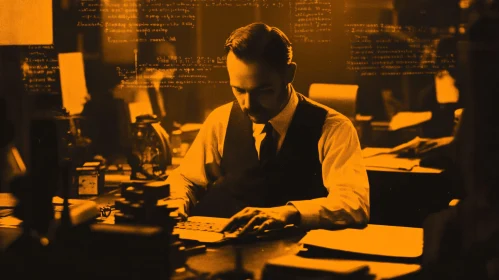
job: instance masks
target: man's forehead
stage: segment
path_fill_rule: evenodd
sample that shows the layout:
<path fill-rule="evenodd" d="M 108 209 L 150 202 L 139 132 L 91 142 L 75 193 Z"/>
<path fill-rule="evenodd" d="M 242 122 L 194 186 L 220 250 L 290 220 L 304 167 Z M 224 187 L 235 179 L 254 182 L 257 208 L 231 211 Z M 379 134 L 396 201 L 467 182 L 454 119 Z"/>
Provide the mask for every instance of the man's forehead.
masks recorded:
<path fill-rule="evenodd" d="M 258 87 L 266 85 L 272 85 L 279 76 L 276 72 L 271 69 L 268 65 L 263 62 L 256 62 L 244 61 L 238 58 L 230 52 L 227 59 L 227 65 L 231 86 L 247 89 Z"/>
<path fill-rule="evenodd" d="M 240 89 L 248 90 L 262 89 L 266 88 L 271 87 L 275 84 L 275 80 L 271 79 L 268 75 L 230 75 L 230 83 L 231 87 L 234 87 Z"/>

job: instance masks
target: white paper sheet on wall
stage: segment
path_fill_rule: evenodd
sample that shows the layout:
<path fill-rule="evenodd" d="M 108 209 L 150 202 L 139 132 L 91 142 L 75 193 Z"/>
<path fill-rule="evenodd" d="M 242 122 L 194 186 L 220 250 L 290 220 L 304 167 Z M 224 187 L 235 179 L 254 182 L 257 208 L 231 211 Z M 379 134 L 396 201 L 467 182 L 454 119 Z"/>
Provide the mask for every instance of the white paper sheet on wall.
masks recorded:
<path fill-rule="evenodd" d="M 60 77 L 63 105 L 71 115 L 81 114 L 86 103 L 89 97 L 86 85 L 83 56 L 79 51 L 74 53 L 62 53 L 58 55 L 59 63 Z"/>
<path fill-rule="evenodd" d="M 48 45 L 53 44 L 52 0 L 0 0 L 0 45 Z"/>

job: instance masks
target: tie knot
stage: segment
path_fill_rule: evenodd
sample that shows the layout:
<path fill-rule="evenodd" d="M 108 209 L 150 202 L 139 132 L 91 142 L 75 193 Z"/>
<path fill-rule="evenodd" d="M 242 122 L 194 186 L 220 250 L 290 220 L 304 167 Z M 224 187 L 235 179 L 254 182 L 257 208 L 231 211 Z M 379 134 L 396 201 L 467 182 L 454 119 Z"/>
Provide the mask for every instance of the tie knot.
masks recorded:
<path fill-rule="evenodd" d="M 263 130 L 263 132 L 268 133 L 273 131 L 273 127 L 271 123 L 269 122 L 267 122 L 264 127 Z"/>

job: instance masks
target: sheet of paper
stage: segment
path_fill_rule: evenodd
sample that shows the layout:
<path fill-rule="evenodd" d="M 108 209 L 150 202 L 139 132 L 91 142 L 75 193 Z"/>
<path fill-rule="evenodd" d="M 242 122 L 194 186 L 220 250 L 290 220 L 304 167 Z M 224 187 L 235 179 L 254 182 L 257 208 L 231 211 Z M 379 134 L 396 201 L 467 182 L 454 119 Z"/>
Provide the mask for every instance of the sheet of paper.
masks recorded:
<path fill-rule="evenodd" d="M 411 171 L 414 167 L 419 166 L 420 159 L 416 158 L 397 158 L 396 154 L 379 154 L 371 157 L 364 158 L 364 165 L 367 167 L 375 167 L 393 169 Z"/>
<path fill-rule="evenodd" d="M 53 44 L 52 0 L 0 0 L 0 45 L 48 45 Z"/>
<path fill-rule="evenodd" d="M 379 148 L 371 147 L 367 147 L 362 150 L 363 157 L 366 158 L 372 157 L 377 155 L 389 153 L 391 152 L 391 149 L 389 148 Z"/>
<path fill-rule="evenodd" d="M 423 243 L 423 228 L 400 227 L 369 224 L 366 228 L 362 229 L 324 230 L 310 230 L 300 242 L 305 245 L 311 245 L 329 249 L 357 253 L 393 257 L 402 257 L 415 258 L 422 255 Z"/>
<path fill-rule="evenodd" d="M 423 123 L 431 119 L 432 117 L 432 113 L 428 111 L 429 112 L 400 112 L 393 116 L 390 122 L 389 126 L 389 130 L 394 131 L 404 128 L 410 127 L 416 125 Z"/>
<path fill-rule="evenodd" d="M 86 80 L 84 72 L 84 62 L 82 53 L 78 52 L 74 53 L 61 53 L 58 57 L 59 61 L 61 89 L 62 93 L 62 101 L 63 105 L 71 115 L 81 114 L 85 104 L 89 98 L 89 97 L 86 85 Z"/>
<path fill-rule="evenodd" d="M 459 91 L 455 85 L 455 79 L 450 75 L 448 71 L 444 71 L 439 75 L 435 76 L 436 94 L 437 101 L 439 104 L 452 103 L 457 103 L 459 99 Z"/>
<path fill-rule="evenodd" d="M 16 228 L 20 226 L 22 222 L 23 221 L 11 215 L 8 216 L 2 217 L 0 217 L 0 227 L 3 228 Z"/>

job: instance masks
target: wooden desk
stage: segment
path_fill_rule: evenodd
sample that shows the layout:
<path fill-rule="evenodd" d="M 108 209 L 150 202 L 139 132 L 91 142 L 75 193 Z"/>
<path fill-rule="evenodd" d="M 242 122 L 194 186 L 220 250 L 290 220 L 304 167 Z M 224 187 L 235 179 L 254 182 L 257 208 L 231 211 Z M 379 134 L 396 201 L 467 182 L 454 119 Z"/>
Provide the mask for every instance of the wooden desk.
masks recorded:
<path fill-rule="evenodd" d="M 239 245 L 242 249 L 244 269 L 253 273 L 254 279 L 261 279 L 263 270 L 266 263 L 270 259 L 282 256 L 296 254 L 300 248 L 298 242 L 304 235 L 296 235 L 298 236 L 289 237 L 278 240 L 261 241 L 254 243 Z M 235 249 L 234 245 L 225 245 L 215 248 L 208 248 L 206 253 L 199 254 L 191 257 L 187 260 L 187 265 L 198 273 L 208 273 L 211 275 L 221 272 L 233 269 L 235 262 Z M 376 275 L 375 279 L 390 279 L 381 276 L 397 274 L 402 274 L 414 271 L 414 267 L 409 267 L 405 264 L 382 262 L 365 261 L 365 264 L 370 266 L 371 274 Z M 18 229 L 4 228 L 0 228 L 0 245 L 4 245 L 12 241 L 18 237 L 20 233 Z M 172 275 L 171 280 L 198 279 L 202 278 L 195 278 L 195 274 L 187 270 L 179 270 Z M 344 259 L 332 259 L 341 262 L 351 262 Z M 2 252 L 5 248 L 0 246 L 0 260 Z M 364 261 L 358 261 L 363 263 Z"/>
<path fill-rule="evenodd" d="M 371 223 L 398 226 L 421 227 L 424 219 L 429 214 L 446 208 L 451 200 L 456 197 L 452 190 L 451 178 L 448 177 L 444 170 L 433 168 L 419 167 L 420 159 L 397 158 L 396 154 L 382 154 L 370 157 L 371 154 L 388 151 L 390 149 L 384 148 L 366 148 L 362 151 L 366 157 L 364 161 L 369 179 L 370 187 Z"/>
<path fill-rule="evenodd" d="M 254 243 L 240 245 L 243 257 L 244 269 L 253 273 L 254 279 L 261 279 L 263 270 L 267 261 L 274 258 L 287 255 L 296 255 L 302 246 L 297 243 L 305 234 L 295 236 L 271 241 L 261 241 Z M 218 248 L 208 248 L 206 253 L 194 256 L 188 259 L 187 265 L 199 273 L 209 273 L 211 275 L 233 269 L 235 262 L 235 245 L 226 245 Z M 410 274 L 412 276 L 420 271 L 420 266 L 416 264 L 411 264 L 395 263 L 367 260 L 353 260 L 334 258 L 329 260 L 333 261 L 336 265 L 345 266 L 350 266 L 352 262 L 370 266 L 370 274 L 375 275 L 374 279 L 393 279 L 399 276 Z M 174 280 L 184 280 L 195 275 L 188 271 L 176 272 L 172 278 Z"/>
<path fill-rule="evenodd" d="M 298 234 L 293 236 L 288 236 L 280 239 L 266 240 L 250 243 L 238 245 L 242 250 L 243 260 L 245 269 L 252 272 L 255 279 L 260 279 L 265 265 L 268 260 L 285 255 L 292 255 L 297 254 L 301 247 L 297 242 L 305 235 L 303 234 Z M 187 262 L 187 266 L 200 273 L 208 273 L 211 275 L 221 272 L 233 269 L 235 265 L 235 245 L 230 244 L 222 246 L 209 247 L 206 252 L 196 255 L 190 257 Z M 20 233 L 20 228 L 0 228 L 0 255 L 11 243 L 17 239 Z M 395 263 L 385 263 L 375 262 L 373 268 L 371 269 L 373 274 L 383 273 L 397 269 L 401 271 L 407 268 L 403 265 L 399 265 Z M 119 193 L 119 188 L 92 199 L 100 206 L 113 204 Z M 170 278 L 176 280 L 185 279 L 192 279 L 191 277 L 196 276 L 189 270 L 179 270 Z"/>
<path fill-rule="evenodd" d="M 262 271 L 266 262 L 270 259 L 289 254 L 295 254 L 299 251 L 300 247 L 297 243 L 304 235 L 304 234 L 294 236 L 276 240 L 259 241 L 254 243 L 244 244 L 240 245 L 243 258 L 244 270 L 251 271 L 254 275 L 255 279 L 260 279 Z M 188 259 L 187 264 L 190 268 L 200 272 L 206 272 L 212 274 L 221 272 L 233 269 L 235 265 L 235 245 L 224 245 L 219 247 L 208 247 L 207 252 L 205 253 L 193 256 Z M 183 272 L 177 272 L 172 279 L 178 280 L 188 278 L 192 273 L 187 271 Z"/>

